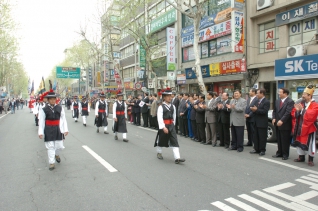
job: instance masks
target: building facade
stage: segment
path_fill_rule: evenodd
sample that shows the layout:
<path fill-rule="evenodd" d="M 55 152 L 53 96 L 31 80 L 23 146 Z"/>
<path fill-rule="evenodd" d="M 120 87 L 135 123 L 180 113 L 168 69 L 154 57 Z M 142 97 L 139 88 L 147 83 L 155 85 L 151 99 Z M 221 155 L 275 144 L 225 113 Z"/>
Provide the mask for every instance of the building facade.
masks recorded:
<path fill-rule="evenodd" d="M 299 98 L 305 87 L 309 84 L 318 85 L 316 78 L 314 74 L 317 69 L 318 55 L 317 36 L 317 16 L 318 12 L 317 7 L 318 1 L 286 0 L 266 1 L 256 0 L 246 0 L 247 22 L 247 49 L 246 53 L 247 57 L 247 68 L 249 73 L 256 75 L 253 79 L 251 86 L 259 88 L 265 88 L 267 92 L 267 98 L 270 99 L 272 106 L 277 96 L 277 89 L 281 87 L 286 87 L 290 89 L 291 93 L 291 97 L 295 100 Z"/>

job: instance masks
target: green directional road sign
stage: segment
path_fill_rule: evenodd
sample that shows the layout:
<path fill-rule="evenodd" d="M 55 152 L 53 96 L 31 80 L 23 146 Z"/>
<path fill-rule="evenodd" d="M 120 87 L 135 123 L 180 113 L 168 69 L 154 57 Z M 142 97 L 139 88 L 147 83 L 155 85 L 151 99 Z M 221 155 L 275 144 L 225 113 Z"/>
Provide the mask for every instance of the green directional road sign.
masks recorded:
<path fill-rule="evenodd" d="M 66 78 L 79 79 L 80 77 L 80 70 L 81 72 L 80 68 L 76 67 L 61 67 L 57 66 L 56 69 L 56 78 Z"/>

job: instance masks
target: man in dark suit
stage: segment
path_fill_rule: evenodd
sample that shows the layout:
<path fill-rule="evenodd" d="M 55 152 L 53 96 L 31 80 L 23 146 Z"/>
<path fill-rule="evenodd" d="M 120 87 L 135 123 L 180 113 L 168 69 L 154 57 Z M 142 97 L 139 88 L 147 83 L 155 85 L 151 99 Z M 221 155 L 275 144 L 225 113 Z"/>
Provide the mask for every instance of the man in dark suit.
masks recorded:
<path fill-rule="evenodd" d="M 177 97 L 175 92 L 172 92 L 172 99 L 171 103 L 175 106 L 176 110 L 176 114 L 178 114 L 179 102 L 180 102 L 178 98 L 179 97 Z M 178 128 L 179 118 L 176 118 L 176 122 L 175 127 L 176 132 L 178 135 Z"/>
<path fill-rule="evenodd" d="M 276 100 L 272 115 L 272 122 L 276 127 L 276 134 L 277 140 L 278 150 L 275 155 L 271 156 L 275 158 L 282 157 L 283 160 L 287 160 L 289 156 L 290 143 L 292 127 L 292 121 L 291 112 L 294 106 L 294 102 L 291 98 L 287 97 L 289 96 L 289 90 L 285 88 L 280 88 L 279 91 L 279 98 L 281 99 Z"/>
<path fill-rule="evenodd" d="M 218 118 L 219 128 L 220 142 L 220 146 L 224 146 L 226 150 L 227 148 L 228 150 L 230 143 L 230 116 L 231 110 L 227 108 L 227 104 L 228 106 L 230 103 L 229 98 L 228 100 L 229 94 L 227 93 L 223 93 L 221 99 L 222 97 L 222 101 L 218 104 L 218 111 L 219 113 Z"/>
<path fill-rule="evenodd" d="M 198 139 L 197 131 L 196 116 L 196 110 L 194 109 L 194 105 L 196 105 L 198 101 L 197 96 L 196 94 L 192 94 L 189 96 L 192 96 L 192 101 L 190 102 L 192 107 L 190 115 L 191 124 L 193 135 L 193 136 L 192 140 L 197 141 Z"/>
<path fill-rule="evenodd" d="M 140 113 L 141 109 L 139 105 L 141 101 L 141 96 L 139 95 L 134 101 L 134 123 L 136 126 L 140 126 Z"/>
<path fill-rule="evenodd" d="M 143 119 L 144 124 L 143 127 L 148 127 L 148 123 L 149 113 L 148 111 L 149 101 L 148 93 L 146 91 L 144 94 L 144 99 L 142 100 L 144 103 L 145 104 L 141 107 L 141 111 Z"/>
<path fill-rule="evenodd" d="M 256 96 L 257 89 L 253 88 L 249 90 L 249 98 L 247 101 L 247 105 L 245 110 L 246 126 L 247 130 L 248 140 L 247 144 L 244 146 L 253 146 L 253 136 L 255 128 L 255 121 L 254 114 L 251 110 L 250 107 L 254 107 L 258 101 L 258 99 Z"/>
<path fill-rule="evenodd" d="M 183 126 L 183 120 L 181 115 L 180 117 L 180 108 L 183 103 L 183 93 L 179 93 L 178 97 L 179 101 L 179 105 L 177 110 L 178 110 L 177 116 L 178 120 L 179 133 L 179 135 L 184 135 Z"/>
<path fill-rule="evenodd" d="M 265 98 L 266 90 L 262 88 L 257 91 L 257 96 L 258 100 L 257 104 L 250 108 L 255 115 L 255 122 L 254 143 L 254 149 L 249 153 L 254 154 L 258 154 L 262 156 L 265 155 L 267 139 L 268 116 L 268 111 L 270 107 L 270 102 Z"/>
<path fill-rule="evenodd" d="M 182 131 L 184 136 L 187 137 L 188 137 L 189 133 L 188 132 L 188 123 L 187 114 L 188 110 L 186 105 L 188 101 L 189 94 L 187 93 L 186 92 L 183 96 L 183 100 L 180 103 L 179 111 L 178 111 L 180 114 L 180 116 L 182 120 L 182 124 L 180 124 L 181 128 L 180 126 L 180 131 Z"/>
<path fill-rule="evenodd" d="M 198 142 L 201 142 L 201 144 L 207 144 L 206 139 L 205 126 L 206 128 L 205 121 L 205 104 L 206 106 L 205 99 L 205 95 L 201 94 L 200 96 L 199 94 L 199 100 L 198 104 L 194 106 L 194 108 L 196 111 L 196 120 L 197 128 Z"/>

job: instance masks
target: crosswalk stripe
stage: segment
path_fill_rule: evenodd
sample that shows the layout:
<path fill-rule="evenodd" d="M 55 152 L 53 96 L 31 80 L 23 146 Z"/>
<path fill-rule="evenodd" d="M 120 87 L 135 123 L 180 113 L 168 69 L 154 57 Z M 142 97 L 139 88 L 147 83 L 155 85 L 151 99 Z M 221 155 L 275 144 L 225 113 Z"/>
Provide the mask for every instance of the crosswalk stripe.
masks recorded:
<path fill-rule="evenodd" d="M 318 179 L 315 179 L 310 177 L 304 176 L 300 177 L 303 179 L 304 179 L 314 182 L 318 183 Z"/>
<path fill-rule="evenodd" d="M 318 175 L 309 174 L 308 176 L 315 178 L 317 178 L 318 180 Z"/>
<path fill-rule="evenodd" d="M 244 199 L 261 207 L 269 211 L 284 211 L 280 209 L 273 206 L 262 201 L 248 195 L 244 194 L 240 195 L 239 196 L 239 197 Z"/>
<path fill-rule="evenodd" d="M 232 198 L 229 198 L 224 200 L 227 201 L 233 204 L 234 205 L 239 207 L 244 210 L 249 211 L 259 211 L 259 210 L 254 208 L 249 205 L 242 202 L 236 199 Z"/>
<path fill-rule="evenodd" d="M 298 211 L 300 210 L 304 211 L 306 210 L 311 211 L 311 209 L 308 209 L 302 206 L 295 203 L 289 203 L 285 201 L 281 200 L 276 197 L 274 197 L 270 195 L 257 190 L 255 191 L 252 192 L 252 193 L 259 196 L 276 203 L 281 205 L 292 210 Z"/>
<path fill-rule="evenodd" d="M 237 211 L 236 209 L 232 208 L 229 206 L 219 201 L 218 201 L 211 203 L 211 204 L 224 211 Z"/>
<path fill-rule="evenodd" d="M 317 196 L 318 196 L 318 192 L 313 190 L 310 191 L 297 196 L 295 197 L 301 200 L 308 200 Z"/>
<path fill-rule="evenodd" d="M 305 209 L 306 207 L 314 210 L 318 210 L 318 206 L 315 205 L 306 201 L 304 201 L 296 197 L 291 196 L 287 194 L 280 192 L 280 190 L 281 190 L 295 186 L 295 184 L 291 183 L 287 182 L 289 183 L 285 183 L 268 188 L 264 189 L 263 190 L 267 192 L 283 198 L 288 200 L 292 201 L 292 203 L 298 204 L 304 206 L 302 209 Z"/>
<path fill-rule="evenodd" d="M 305 184 L 312 186 L 309 188 L 315 189 L 313 190 L 318 190 L 318 184 L 316 183 L 310 182 L 306 180 L 300 179 L 296 179 L 295 181 Z"/>

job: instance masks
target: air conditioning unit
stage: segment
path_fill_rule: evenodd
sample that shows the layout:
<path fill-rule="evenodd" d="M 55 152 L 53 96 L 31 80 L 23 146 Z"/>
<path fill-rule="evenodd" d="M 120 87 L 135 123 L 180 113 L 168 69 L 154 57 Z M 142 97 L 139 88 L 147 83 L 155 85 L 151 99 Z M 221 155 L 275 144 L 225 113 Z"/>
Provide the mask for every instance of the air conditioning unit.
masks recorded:
<path fill-rule="evenodd" d="M 287 58 L 291 58 L 305 55 L 305 49 L 303 45 L 299 45 L 295 46 L 287 47 Z"/>
<path fill-rule="evenodd" d="M 274 1 L 275 0 L 257 0 L 257 11 L 264 9 L 273 5 Z"/>

